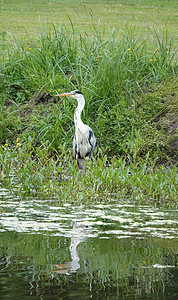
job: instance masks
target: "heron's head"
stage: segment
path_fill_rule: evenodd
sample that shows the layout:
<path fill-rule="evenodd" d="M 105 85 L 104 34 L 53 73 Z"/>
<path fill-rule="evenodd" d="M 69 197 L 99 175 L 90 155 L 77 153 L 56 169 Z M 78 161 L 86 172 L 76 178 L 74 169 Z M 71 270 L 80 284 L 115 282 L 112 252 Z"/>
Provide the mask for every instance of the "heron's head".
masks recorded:
<path fill-rule="evenodd" d="M 61 94 L 55 96 L 59 97 L 70 97 L 79 101 L 84 98 L 83 93 L 78 90 L 73 90 L 75 91 L 70 91 L 72 92 Z"/>

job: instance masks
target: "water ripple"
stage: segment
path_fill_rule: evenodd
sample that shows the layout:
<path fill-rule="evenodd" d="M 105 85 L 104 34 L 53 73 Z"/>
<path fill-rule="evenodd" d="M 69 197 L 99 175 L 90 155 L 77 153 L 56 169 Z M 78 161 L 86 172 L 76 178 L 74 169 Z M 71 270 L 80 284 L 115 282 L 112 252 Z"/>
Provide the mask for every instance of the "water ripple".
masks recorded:
<path fill-rule="evenodd" d="M 73 228 L 74 228 L 73 223 L 78 224 L 75 227 L 76 235 L 84 235 L 88 237 L 93 237 L 97 236 L 101 238 L 106 238 L 112 235 L 118 238 L 126 238 L 135 236 L 139 238 L 149 237 L 156 237 L 168 239 L 178 238 L 176 229 L 178 224 L 178 220 L 176 218 L 176 211 L 164 211 L 148 206 L 140 206 L 136 207 L 129 203 L 119 203 L 115 202 L 107 204 L 105 203 L 101 203 L 88 207 L 84 205 L 76 206 L 68 203 L 60 206 L 56 202 L 51 200 L 29 199 L 23 200 L 10 198 L 8 191 L 1 189 L 0 192 L 0 231 L 2 232 L 6 230 L 20 232 L 40 234 L 46 234 L 54 236 L 64 236 L 69 237 L 74 235 Z"/>

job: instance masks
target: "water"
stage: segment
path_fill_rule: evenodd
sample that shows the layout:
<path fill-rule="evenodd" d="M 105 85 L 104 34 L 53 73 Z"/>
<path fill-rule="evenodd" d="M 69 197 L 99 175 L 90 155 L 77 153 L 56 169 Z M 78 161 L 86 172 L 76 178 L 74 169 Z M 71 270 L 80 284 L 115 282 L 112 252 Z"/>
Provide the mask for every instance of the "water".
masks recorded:
<path fill-rule="evenodd" d="M 89 206 L 69 204 L 60 205 L 56 199 L 39 199 L 31 198 L 21 199 L 14 197 L 6 190 L 0 189 L 0 295 L 0 299 L 138 299 L 178 299 L 177 284 L 178 280 L 177 257 L 177 210 L 163 210 L 146 205 L 133 205 L 128 201 L 121 202 L 115 201 L 93 204 Z"/>

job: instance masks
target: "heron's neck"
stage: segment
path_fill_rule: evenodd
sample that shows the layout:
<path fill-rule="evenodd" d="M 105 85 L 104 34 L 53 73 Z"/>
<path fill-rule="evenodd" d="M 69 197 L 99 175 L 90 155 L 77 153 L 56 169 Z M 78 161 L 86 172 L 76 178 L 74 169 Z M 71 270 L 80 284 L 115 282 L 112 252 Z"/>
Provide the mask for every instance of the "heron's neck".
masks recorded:
<path fill-rule="evenodd" d="M 85 100 L 83 96 L 82 97 L 79 101 L 78 99 L 78 105 L 75 111 L 74 116 L 74 121 L 76 128 L 77 126 L 77 124 L 82 123 L 83 123 L 81 119 L 81 114 L 85 104 Z"/>

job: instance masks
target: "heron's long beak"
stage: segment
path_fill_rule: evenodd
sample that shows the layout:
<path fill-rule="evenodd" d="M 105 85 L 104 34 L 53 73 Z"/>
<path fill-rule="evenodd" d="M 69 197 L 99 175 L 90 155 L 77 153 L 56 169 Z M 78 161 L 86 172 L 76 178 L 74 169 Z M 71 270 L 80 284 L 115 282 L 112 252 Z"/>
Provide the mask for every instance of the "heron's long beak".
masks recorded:
<path fill-rule="evenodd" d="M 61 97 L 71 97 L 73 95 L 70 93 L 63 93 L 65 94 L 60 94 L 54 96 Z"/>

